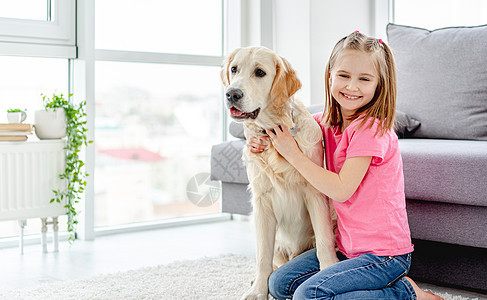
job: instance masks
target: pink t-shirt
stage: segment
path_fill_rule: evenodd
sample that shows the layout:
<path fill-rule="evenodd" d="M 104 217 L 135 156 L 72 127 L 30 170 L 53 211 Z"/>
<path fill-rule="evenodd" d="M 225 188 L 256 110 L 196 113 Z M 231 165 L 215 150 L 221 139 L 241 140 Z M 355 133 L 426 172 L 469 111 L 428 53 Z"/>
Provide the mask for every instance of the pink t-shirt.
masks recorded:
<path fill-rule="evenodd" d="M 321 124 L 321 113 L 313 116 L 320 125 L 324 135 L 327 168 L 332 172 L 339 173 L 347 157 L 372 156 L 371 164 L 357 190 L 348 200 L 343 202 L 333 201 L 337 214 L 337 242 L 339 250 L 350 259 L 365 253 L 370 253 L 380 256 L 392 256 L 406 254 L 413 251 L 406 209 L 402 160 L 399 148 L 397 135 L 391 130 L 381 136 L 380 133 L 374 136 L 379 125 L 379 120 L 371 119 L 359 129 L 355 130 L 361 121 L 354 121 L 341 133 L 340 128 L 331 129 Z M 375 121 L 371 128 L 367 128 L 371 121 Z"/>

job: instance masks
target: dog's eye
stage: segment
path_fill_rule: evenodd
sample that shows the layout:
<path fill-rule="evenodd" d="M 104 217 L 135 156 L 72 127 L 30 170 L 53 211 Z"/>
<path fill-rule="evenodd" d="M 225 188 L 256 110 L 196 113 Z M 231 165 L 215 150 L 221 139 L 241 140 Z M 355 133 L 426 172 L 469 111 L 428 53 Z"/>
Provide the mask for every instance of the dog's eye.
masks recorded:
<path fill-rule="evenodd" d="M 232 67 L 231 68 L 231 73 L 234 74 L 237 72 L 237 68 L 238 67 L 234 66 Z"/>
<path fill-rule="evenodd" d="M 267 74 L 261 69 L 257 69 L 255 72 L 255 75 L 258 77 L 263 77 Z"/>

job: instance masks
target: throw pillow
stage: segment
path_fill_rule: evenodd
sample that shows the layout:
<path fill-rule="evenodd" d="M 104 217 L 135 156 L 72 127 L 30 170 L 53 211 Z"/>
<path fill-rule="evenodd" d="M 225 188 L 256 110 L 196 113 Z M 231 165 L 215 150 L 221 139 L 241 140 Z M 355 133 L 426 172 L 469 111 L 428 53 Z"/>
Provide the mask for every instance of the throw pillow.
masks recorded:
<path fill-rule="evenodd" d="M 458 27 L 444 28 L 431 31 L 426 29 L 390 24 L 387 27 L 388 40 L 396 61 L 398 91 L 397 108 L 407 114 L 421 122 L 421 126 L 412 134 L 413 137 L 455 139 L 487 140 L 487 43 L 487 25 L 474 27 Z"/>
<path fill-rule="evenodd" d="M 421 123 L 417 120 L 413 118 L 401 111 L 396 110 L 395 118 L 394 123 L 394 127 L 395 131 L 399 138 L 404 138 L 411 137 L 415 130 L 416 130 L 420 127 Z"/>
<path fill-rule="evenodd" d="M 244 139 L 245 139 L 244 130 L 243 124 L 232 121 L 231 121 L 229 125 L 229 131 L 231 135 L 237 138 Z"/>

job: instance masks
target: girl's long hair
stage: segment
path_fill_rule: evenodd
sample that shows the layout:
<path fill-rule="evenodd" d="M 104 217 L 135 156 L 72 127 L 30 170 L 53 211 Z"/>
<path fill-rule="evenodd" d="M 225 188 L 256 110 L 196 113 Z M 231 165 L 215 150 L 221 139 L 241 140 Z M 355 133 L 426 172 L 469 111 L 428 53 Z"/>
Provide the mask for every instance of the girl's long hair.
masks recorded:
<path fill-rule="evenodd" d="M 362 126 L 372 117 L 380 120 L 380 125 L 376 134 L 380 133 L 382 135 L 389 130 L 393 129 L 395 113 L 397 88 L 396 85 L 396 75 L 394 58 L 390 49 L 382 40 L 369 37 L 358 32 L 355 32 L 343 38 L 335 45 L 325 70 L 325 108 L 323 116 L 323 122 L 327 125 L 333 127 L 340 126 L 343 122 L 339 104 L 333 97 L 331 93 L 330 80 L 330 73 L 333 69 L 337 61 L 345 50 L 354 50 L 361 51 L 370 55 L 375 66 L 379 78 L 374 97 L 369 103 L 358 109 L 354 115 L 350 116 L 349 120 L 352 121 L 362 116 L 362 122 L 355 128 L 358 129 Z M 368 127 L 372 127 L 375 122 L 370 122 Z"/>

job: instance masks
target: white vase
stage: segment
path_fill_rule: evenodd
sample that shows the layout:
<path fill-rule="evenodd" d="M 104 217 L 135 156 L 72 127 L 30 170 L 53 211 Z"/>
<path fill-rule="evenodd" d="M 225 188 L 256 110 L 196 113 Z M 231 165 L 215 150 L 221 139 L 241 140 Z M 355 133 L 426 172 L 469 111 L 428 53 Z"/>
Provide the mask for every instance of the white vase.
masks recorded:
<path fill-rule="evenodd" d="M 35 133 L 39 139 L 55 139 L 62 138 L 66 136 L 66 119 L 65 110 L 62 108 L 58 108 L 54 109 L 50 108 L 46 110 L 39 110 L 35 111 L 35 120 L 34 124 L 35 128 Z"/>

